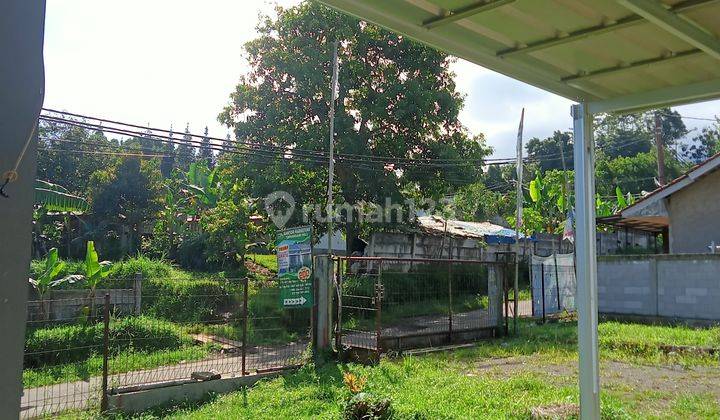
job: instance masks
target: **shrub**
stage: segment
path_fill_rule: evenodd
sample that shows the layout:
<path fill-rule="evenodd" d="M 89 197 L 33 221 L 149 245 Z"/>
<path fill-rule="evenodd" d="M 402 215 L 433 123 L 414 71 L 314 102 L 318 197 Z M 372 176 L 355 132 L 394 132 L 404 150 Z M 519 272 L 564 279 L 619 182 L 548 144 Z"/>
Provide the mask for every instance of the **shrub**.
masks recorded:
<path fill-rule="evenodd" d="M 178 248 L 175 259 L 180 267 L 190 270 L 209 270 L 217 267 L 217 264 L 209 263 L 207 256 L 207 247 L 208 235 L 203 233 L 192 233 L 185 237 Z"/>
<path fill-rule="evenodd" d="M 143 283 L 143 312 L 152 316 L 179 322 L 198 322 L 214 320 L 218 320 L 224 312 L 231 310 L 240 300 L 238 284 L 240 280 L 214 279 L 149 279 Z"/>
<path fill-rule="evenodd" d="M 254 344 L 267 344 L 275 342 L 285 342 L 299 337 L 307 333 L 310 323 L 311 311 L 304 309 L 284 309 L 280 303 L 280 290 L 277 285 L 263 286 L 252 283 L 249 287 L 248 309 L 249 324 L 248 328 L 249 340 Z"/>
<path fill-rule="evenodd" d="M 88 325 L 65 325 L 56 327 L 32 329 L 27 331 L 25 345 L 25 367 L 28 368 L 66 363 L 83 360 L 102 352 L 103 338 L 103 323 Z M 125 350 L 132 349 L 138 351 L 154 351 L 168 349 L 176 349 L 192 343 L 191 339 L 183 334 L 181 328 L 171 323 L 156 319 L 142 316 L 112 320 L 110 324 L 110 344 L 109 351 L 113 355 Z"/>
<path fill-rule="evenodd" d="M 153 259 L 143 256 L 139 256 L 115 263 L 114 262 L 111 272 L 110 277 L 116 279 L 133 279 L 137 273 L 141 273 L 144 278 L 166 278 L 171 276 L 173 269 L 170 264 L 162 260 Z"/>
<path fill-rule="evenodd" d="M 448 283 L 448 275 L 452 276 L 452 288 L 454 296 L 465 295 L 487 295 L 488 289 L 488 270 L 486 266 L 473 264 L 453 264 L 451 273 L 446 265 L 417 264 L 407 272 L 385 270 L 382 274 L 382 282 L 385 294 L 384 303 L 412 303 L 421 300 L 447 300 L 449 292 Z M 354 276 L 348 276 L 343 281 L 343 288 L 346 294 L 354 295 L 371 296 L 374 292 L 376 277 Z"/>
<path fill-rule="evenodd" d="M 386 398 L 381 398 L 377 397 L 372 394 L 364 392 L 360 392 L 351 397 L 346 403 L 343 415 L 346 420 L 358 420 L 377 419 L 379 420 L 392 418 L 392 409 L 390 400 Z"/>
<path fill-rule="evenodd" d="M 161 260 L 154 260 L 143 256 L 139 256 L 125 260 L 113 263 L 108 277 L 100 281 L 97 288 L 111 288 L 115 287 L 122 288 L 130 287 L 137 273 L 141 273 L 144 278 L 166 278 L 173 275 L 173 267 L 168 263 Z M 59 275 L 64 276 L 75 274 L 85 274 L 85 266 L 83 261 L 66 261 L 65 267 Z M 36 276 L 42 273 L 44 260 L 33 260 L 30 267 L 31 277 Z M 86 288 L 85 282 L 81 281 L 71 284 L 64 284 L 61 288 Z"/>

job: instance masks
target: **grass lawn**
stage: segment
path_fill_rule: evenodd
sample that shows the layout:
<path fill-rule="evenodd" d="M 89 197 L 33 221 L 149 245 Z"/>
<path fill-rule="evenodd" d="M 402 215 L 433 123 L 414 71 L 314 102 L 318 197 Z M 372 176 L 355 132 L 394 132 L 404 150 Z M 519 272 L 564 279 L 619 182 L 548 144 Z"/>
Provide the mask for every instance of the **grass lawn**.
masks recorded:
<path fill-rule="evenodd" d="M 564 322 L 540 326 L 523 321 L 519 337 L 485 341 L 472 348 L 448 352 L 383 360 L 375 367 L 331 362 L 317 368 L 310 364 L 296 372 L 271 380 L 263 381 L 252 388 L 222 396 L 209 397 L 204 403 L 182 404 L 145 413 L 137 418 L 205 419 L 220 418 L 274 419 L 303 418 L 337 419 L 342 417 L 343 405 L 351 394 L 342 383 L 343 372 L 351 372 L 367 380 L 364 391 L 391 399 L 396 419 L 477 418 L 529 418 L 533 407 L 561 408 L 578 402 L 575 322 Z M 659 327 L 608 322 L 600 324 L 600 336 L 603 418 L 720 418 L 720 369 L 717 356 L 693 353 L 681 354 L 663 352 L 657 344 L 720 347 L 720 329 L 698 330 L 679 327 Z"/>
<path fill-rule="evenodd" d="M 278 268 L 277 262 L 276 255 L 272 254 L 246 254 L 246 259 L 250 260 L 261 266 L 262 266 L 273 272 L 277 272 Z"/>

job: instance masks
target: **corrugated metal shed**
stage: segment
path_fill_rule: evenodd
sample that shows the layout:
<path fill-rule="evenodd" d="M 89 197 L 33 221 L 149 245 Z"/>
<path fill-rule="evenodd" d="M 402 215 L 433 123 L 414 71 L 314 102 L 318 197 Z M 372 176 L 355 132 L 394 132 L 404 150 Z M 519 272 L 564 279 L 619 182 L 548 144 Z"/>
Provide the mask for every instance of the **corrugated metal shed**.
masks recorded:
<path fill-rule="evenodd" d="M 446 233 L 451 236 L 477 239 L 481 239 L 488 243 L 515 243 L 515 230 L 487 222 L 468 222 L 450 219 L 446 219 L 436 216 L 423 216 L 418 218 L 418 223 L 421 231 L 432 234 L 439 235 L 443 235 Z M 520 234 L 520 238 L 525 238 L 525 235 Z"/>

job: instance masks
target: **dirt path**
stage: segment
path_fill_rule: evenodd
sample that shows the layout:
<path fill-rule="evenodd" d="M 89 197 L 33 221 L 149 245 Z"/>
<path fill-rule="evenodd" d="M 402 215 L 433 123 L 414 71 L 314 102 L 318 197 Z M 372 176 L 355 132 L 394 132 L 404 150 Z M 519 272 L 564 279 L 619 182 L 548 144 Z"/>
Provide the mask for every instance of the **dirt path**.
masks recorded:
<path fill-rule="evenodd" d="M 21 418 L 30 418 L 57 413 L 72 409 L 85 409 L 99 404 L 102 377 L 92 377 L 86 380 L 25 389 L 21 401 Z M 226 377 L 240 376 L 241 369 L 241 353 L 216 354 L 211 357 L 198 361 L 175 364 L 152 369 L 134 371 L 109 375 L 108 382 L 110 388 L 126 387 L 140 384 L 145 385 L 176 380 L 189 379 L 192 373 L 198 371 L 212 371 Z M 297 363 L 307 346 L 307 342 L 297 342 L 282 346 L 249 348 L 246 357 L 246 371 L 252 371 L 285 366 Z M 111 372 L 113 367 L 110 363 Z"/>

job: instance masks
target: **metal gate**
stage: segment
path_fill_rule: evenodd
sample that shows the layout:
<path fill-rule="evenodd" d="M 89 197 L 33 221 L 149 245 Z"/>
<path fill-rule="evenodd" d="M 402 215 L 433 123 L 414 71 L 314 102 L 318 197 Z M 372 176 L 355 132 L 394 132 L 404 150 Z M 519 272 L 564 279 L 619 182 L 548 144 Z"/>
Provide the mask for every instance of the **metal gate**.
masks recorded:
<path fill-rule="evenodd" d="M 502 284 L 505 273 L 502 262 L 466 260 L 384 258 L 373 257 L 335 257 L 336 308 L 335 343 L 337 350 L 359 350 L 380 353 L 469 342 L 485 337 L 490 337 L 500 333 L 504 325 Z"/>

